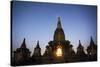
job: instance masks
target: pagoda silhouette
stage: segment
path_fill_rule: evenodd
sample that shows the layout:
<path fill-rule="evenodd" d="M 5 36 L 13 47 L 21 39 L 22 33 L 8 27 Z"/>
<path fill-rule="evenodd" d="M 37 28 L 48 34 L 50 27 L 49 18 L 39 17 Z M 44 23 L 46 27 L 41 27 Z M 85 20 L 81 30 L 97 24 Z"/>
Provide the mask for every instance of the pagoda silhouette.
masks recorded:
<path fill-rule="evenodd" d="M 65 34 L 61 24 L 61 20 L 59 16 L 58 18 L 57 25 L 56 31 L 55 29 L 53 40 L 48 42 L 48 46 L 47 44 L 45 51 L 43 55 L 41 55 L 41 48 L 38 40 L 37 43 L 36 47 L 33 49 L 33 53 L 31 57 L 30 53 L 31 55 L 31 51 L 26 47 L 26 39 L 24 38 L 23 42 L 20 48 L 17 48 L 15 52 L 14 50 L 14 57 L 10 58 L 12 59 L 11 65 L 15 66 L 22 65 L 29 65 L 44 64 L 49 64 L 58 63 L 62 63 L 77 62 L 92 61 L 97 61 L 97 46 L 94 42 L 91 36 L 90 41 L 90 43 L 86 50 L 86 52 L 84 51 L 84 47 L 82 45 L 80 40 L 79 39 L 79 44 L 77 48 L 77 52 L 76 53 L 73 49 L 73 46 L 70 41 L 65 39 Z"/>

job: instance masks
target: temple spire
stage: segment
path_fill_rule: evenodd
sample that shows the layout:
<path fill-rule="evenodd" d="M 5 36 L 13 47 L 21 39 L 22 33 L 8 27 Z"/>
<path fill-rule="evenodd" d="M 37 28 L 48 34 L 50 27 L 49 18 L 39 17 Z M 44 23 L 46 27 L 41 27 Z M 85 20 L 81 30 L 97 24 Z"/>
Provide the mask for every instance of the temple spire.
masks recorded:
<path fill-rule="evenodd" d="M 60 17 L 58 17 L 57 29 L 58 28 L 62 28 L 61 23 Z"/>
<path fill-rule="evenodd" d="M 39 43 L 39 41 L 37 41 L 37 43 L 36 48 L 40 48 Z"/>
<path fill-rule="evenodd" d="M 81 45 L 80 39 L 79 41 L 79 45 Z"/>
<path fill-rule="evenodd" d="M 79 39 L 79 44 L 78 48 L 83 48 L 82 44 L 81 46 L 81 41 Z"/>
<path fill-rule="evenodd" d="M 94 42 L 91 35 L 91 38 L 90 45 L 94 45 Z"/>
<path fill-rule="evenodd" d="M 61 21 L 59 16 L 57 22 L 57 27 L 54 33 L 54 40 L 57 41 L 64 41 L 65 39 L 65 35 L 61 25 Z"/>
<path fill-rule="evenodd" d="M 41 49 L 39 45 L 39 41 L 37 41 L 37 44 L 34 50 L 33 56 L 31 57 L 35 58 L 33 57 L 38 57 L 38 59 L 40 55 L 41 57 Z"/>
<path fill-rule="evenodd" d="M 25 37 L 21 46 L 21 48 L 26 48 Z"/>

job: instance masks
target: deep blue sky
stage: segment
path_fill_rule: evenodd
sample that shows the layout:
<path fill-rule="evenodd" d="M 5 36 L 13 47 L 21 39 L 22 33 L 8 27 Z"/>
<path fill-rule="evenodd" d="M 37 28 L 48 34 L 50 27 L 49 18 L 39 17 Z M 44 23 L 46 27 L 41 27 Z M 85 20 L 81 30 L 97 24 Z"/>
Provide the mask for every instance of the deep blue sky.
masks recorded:
<path fill-rule="evenodd" d="M 44 51 L 46 46 L 50 40 L 54 40 L 53 39 L 54 32 L 57 26 L 57 17 L 59 16 L 61 17 L 61 21 L 62 25 L 65 35 L 66 40 L 72 41 L 71 42 L 71 43 L 74 47 L 75 50 L 78 45 L 80 39 L 82 44 L 85 48 L 89 45 L 90 41 L 90 37 L 92 36 L 95 43 L 97 42 L 97 7 L 95 6 L 80 5 L 64 4 L 58 4 L 42 3 L 28 2 L 24 2 L 18 1 L 20 2 L 15 1 L 17 2 L 13 2 L 12 17 L 12 25 L 13 43 L 13 50 L 20 47 L 22 43 L 24 38 L 26 38 L 26 43 L 28 48 L 32 51 L 33 51 L 35 46 L 36 46 L 37 41 L 39 40 L 41 49 L 42 49 L 42 54 Z"/>

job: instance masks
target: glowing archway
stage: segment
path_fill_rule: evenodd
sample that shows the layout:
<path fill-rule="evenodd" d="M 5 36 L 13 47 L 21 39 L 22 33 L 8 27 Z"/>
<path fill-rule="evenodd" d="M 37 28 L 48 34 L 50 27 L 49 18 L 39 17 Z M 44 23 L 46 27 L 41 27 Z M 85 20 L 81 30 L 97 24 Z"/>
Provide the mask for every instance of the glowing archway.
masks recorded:
<path fill-rule="evenodd" d="M 61 46 L 58 46 L 56 53 L 56 54 L 58 57 L 62 56 L 62 50 Z"/>

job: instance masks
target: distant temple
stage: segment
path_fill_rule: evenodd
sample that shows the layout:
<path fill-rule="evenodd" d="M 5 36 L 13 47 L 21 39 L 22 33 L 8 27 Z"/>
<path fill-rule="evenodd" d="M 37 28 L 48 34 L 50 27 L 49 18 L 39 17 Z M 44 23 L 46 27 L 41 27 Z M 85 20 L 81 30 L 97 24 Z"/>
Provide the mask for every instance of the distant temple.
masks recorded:
<path fill-rule="evenodd" d="M 30 57 L 30 53 L 31 53 L 27 47 L 26 48 L 25 37 L 23 41 L 23 42 L 20 48 L 17 48 L 15 52 L 14 50 L 14 56 L 13 60 L 14 58 L 13 64 L 20 65 L 20 64 L 23 65 L 28 63 L 26 62 L 28 62 Z"/>
<path fill-rule="evenodd" d="M 98 45 L 94 44 L 93 38 L 92 40 L 92 36 L 91 39 L 90 44 L 87 48 L 88 57 L 90 58 L 87 58 L 91 61 L 97 60 L 97 46 Z"/>
<path fill-rule="evenodd" d="M 30 52 L 31 53 L 27 47 L 26 46 L 25 39 L 24 39 L 22 44 L 21 47 L 16 49 L 16 51 L 14 51 L 14 58 L 11 59 L 13 59 L 12 61 L 12 65 L 16 66 L 17 65 L 23 65 L 38 64 L 45 64 L 60 63 L 64 63 L 75 62 L 90 61 L 97 61 L 97 45 L 93 43 L 95 42 L 93 40 L 91 36 L 90 45 L 87 47 L 86 52 L 88 53 L 85 53 L 84 48 L 82 45 L 80 40 L 79 39 L 79 44 L 77 48 L 77 52 L 75 54 L 75 51 L 73 49 L 73 45 L 70 44 L 70 41 L 65 39 L 65 35 L 61 24 L 61 20 L 59 16 L 58 18 L 57 25 L 57 27 L 54 33 L 53 41 L 49 41 L 47 46 L 46 47 L 45 51 L 43 55 L 41 55 L 41 49 L 39 45 L 40 45 L 38 40 L 36 47 L 34 49 L 32 56 L 30 56 Z"/>

